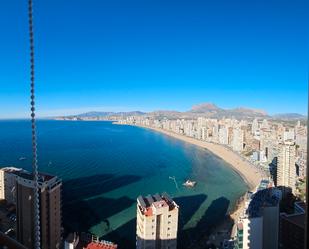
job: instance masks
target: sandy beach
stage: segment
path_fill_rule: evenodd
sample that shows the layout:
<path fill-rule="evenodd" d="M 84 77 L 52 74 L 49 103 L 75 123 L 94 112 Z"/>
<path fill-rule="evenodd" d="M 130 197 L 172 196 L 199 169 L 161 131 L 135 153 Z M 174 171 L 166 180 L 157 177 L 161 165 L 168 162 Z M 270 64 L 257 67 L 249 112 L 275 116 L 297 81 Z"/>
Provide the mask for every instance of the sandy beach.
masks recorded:
<path fill-rule="evenodd" d="M 241 176 L 248 186 L 250 190 L 254 190 L 259 183 L 261 179 L 266 176 L 258 169 L 253 166 L 239 155 L 231 150 L 221 145 L 198 140 L 194 138 L 192 138 L 161 129 L 146 126 L 142 126 L 138 125 L 138 126 L 156 131 L 172 137 L 195 145 L 204 148 L 208 150 L 225 161 Z"/>
<path fill-rule="evenodd" d="M 242 178 L 246 183 L 251 191 L 254 191 L 259 184 L 262 178 L 265 178 L 265 175 L 258 169 L 253 166 L 239 155 L 223 145 L 206 142 L 168 131 L 151 127 L 137 125 L 140 127 L 147 128 L 164 134 L 172 137 L 195 145 L 204 148 L 208 150 L 228 163 Z M 225 239 L 230 239 L 235 233 L 236 225 L 239 218 L 243 213 L 245 207 L 244 196 L 242 196 L 232 212 L 227 216 L 221 224 L 214 228 L 210 236 L 207 236 L 207 240 L 219 246 L 221 242 Z"/>

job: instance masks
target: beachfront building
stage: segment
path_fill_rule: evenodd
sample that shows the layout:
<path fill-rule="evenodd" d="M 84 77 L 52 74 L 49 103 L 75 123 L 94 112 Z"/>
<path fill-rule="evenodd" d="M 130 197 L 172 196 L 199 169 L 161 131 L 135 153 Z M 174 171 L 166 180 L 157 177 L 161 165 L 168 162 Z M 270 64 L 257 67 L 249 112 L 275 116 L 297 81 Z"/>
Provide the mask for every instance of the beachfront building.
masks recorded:
<path fill-rule="evenodd" d="M 232 149 L 237 152 L 241 152 L 243 150 L 244 136 L 244 131 L 239 128 L 235 128 L 234 130 L 233 128 L 232 145 Z"/>
<path fill-rule="evenodd" d="M 62 183 L 60 179 L 55 176 L 44 174 L 39 174 L 39 178 L 38 182 L 39 186 L 40 220 L 41 248 L 56 249 L 61 248 L 61 193 L 61 187 Z M 32 174 L 28 173 L 20 173 L 16 182 L 16 199 L 17 207 L 16 205 L 17 217 L 17 240 L 28 248 L 30 249 L 34 248 L 34 206 L 33 202 L 35 186 Z"/>
<path fill-rule="evenodd" d="M 219 143 L 224 145 L 228 145 L 228 141 L 229 135 L 228 133 L 229 129 L 227 127 L 223 126 L 219 128 Z"/>
<path fill-rule="evenodd" d="M 295 144 L 292 140 L 288 140 L 283 143 L 279 144 L 279 150 L 277 166 L 277 186 L 281 186 L 283 187 L 290 188 L 293 193 L 295 193 L 296 187 L 295 188 L 296 180 L 296 172 L 295 159 L 295 155 L 296 151 Z"/>
<path fill-rule="evenodd" d="M 0 169 L 0 200 L 4 200 L 9 204 L 16 204 L 16 190 L 15 192 L 16 180 L 17 178 L 19 173 L 24 171 L 20 168 L 10 167 L 5 167 Z"/>
<path fill-rule="evenodd" d="M 177 249 L 177 243 L 178 219 L 179 208 L 177 204 L 165 193 L 161 194 L 162 195 L 157 194 L 153 195 L 149 195 L 145 197 L 141 196 L 137 197 L 137 215 L 136 238 L 136 248 L 139 249 L 164 249 L 162 248 Z"/>
<path fill-rule="evenodd" d="M 261 249 L 265 248 L 272 249 L 278 249 L 278 239 L 279 217 L 279 211 L 280 191 L 275 188 L 264 188 L 266 189 L 259 190 L 251 196 L 249 200 L 246 205 L 247 205 L 244 215 L 240 219 L 237 224 L 237 231 L 235 247 L 237 249 Z"/>

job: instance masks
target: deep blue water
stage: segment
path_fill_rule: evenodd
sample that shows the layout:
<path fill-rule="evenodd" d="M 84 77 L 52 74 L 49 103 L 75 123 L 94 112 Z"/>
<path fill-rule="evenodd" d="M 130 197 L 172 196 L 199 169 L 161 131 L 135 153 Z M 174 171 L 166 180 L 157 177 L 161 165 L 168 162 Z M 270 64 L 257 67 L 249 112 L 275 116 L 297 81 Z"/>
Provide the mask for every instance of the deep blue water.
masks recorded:
<path fill-rule="evenodd" d="M 136 197 L 140 195 L 153 194 L 166 191 L 173 197 L 180 206 L 180 228 L 183 232 L 179 236 L 185 241 L 191 241 L 198 238 L 201 233 L 205 233 L 233 207 L 237 199 L 246 191 L 247 187 L 238 174 L 231 169 L 224 161 L 206 150 L 147 129 L 129 126 L 114 125 L 110 122 L 48 121 L 38 121 L 38 157 L 40 171 L 56 174 L 63 179 L 63 219 L 66 230 L 72 230 L 89 231 L 105 238 L 113 240 L 121 244 L 125 242 L 128 249 L 134 246 L 135 232 Z M 0 121 L 0 167 L 9 166 L 21 167 L 31 171 L 31 142 L 30 121 Z M 197 186 L 192 189 L 187 189 L 181 185 L 188 178 L 197 181 Z M 27 157 L 26 161 L 19 161 L 19 157 Z M 170 179 L 169 176 L 174 176 L 177 183 Z"/>

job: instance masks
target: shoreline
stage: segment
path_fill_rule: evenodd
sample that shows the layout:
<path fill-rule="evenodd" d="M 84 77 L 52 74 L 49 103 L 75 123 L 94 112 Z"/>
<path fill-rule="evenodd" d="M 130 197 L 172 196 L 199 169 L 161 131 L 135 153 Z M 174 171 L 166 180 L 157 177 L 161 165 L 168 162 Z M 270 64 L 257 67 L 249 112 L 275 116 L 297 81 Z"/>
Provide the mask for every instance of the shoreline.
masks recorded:
<path fill-rule="evenodd" d="M 262 172 L 257 169 L 235 152 L 228 148 L 223 145 L 208 142 L 199 140 L 172 132 L 157 128 L 139 125 L 131 124 L 122 124 L 116 121 L 112 124 L 121 125 L 128 125 L 143 128 L 149 129 L 174 138 L 200 147 L 209 151 L 223 160 L 229 165 L 231 169 L 235 171 L 242 179 L 245 183 L 249 189 L 249 191 L 255 191 L 260 182 L 265 176 Z M 239 219 L 243 213 L 245 208 L 245 194 L 238 198 L 236 203 L 230 212 L 226 214 L 226 216 L 221 223 L 215 226 L 207 237 L 207 241 L 212 242 L 217 246 L 225 239 L 230 239 L 235 235 L 235 231 L 237 223 Z"/>
<path fill-rule="evenodd" d="M 265 178 L 265 175 L 257 169 L 250 165 L 250 163 L 246 161 L 238 154 L 222 145 L 208 142 L 199 140 L 172 132 L 157 128 L 139 125 L 131 124 L 121 124 L 117 122 L 113 122 L 113 124 L 120 125 L 127 125 L 139 127 L 149 129 L 174 138 L 197 146 L 205 149 L 209 151 L 223 160 L 241 177 L 248 187 L 251 192 L 260 184 L 261 179 Z"/>

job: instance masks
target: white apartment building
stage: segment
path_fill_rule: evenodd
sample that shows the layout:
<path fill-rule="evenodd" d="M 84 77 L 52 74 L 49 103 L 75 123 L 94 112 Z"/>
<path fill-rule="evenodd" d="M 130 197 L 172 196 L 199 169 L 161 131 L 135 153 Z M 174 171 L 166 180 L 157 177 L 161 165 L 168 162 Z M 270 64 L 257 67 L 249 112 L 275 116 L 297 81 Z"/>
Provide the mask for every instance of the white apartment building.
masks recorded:
<path fill-rule="evenodd" d="M 283 135 L 283 140 L 285 141 L 290 140 L 294 140 L 295 138 L 295 130 L 293 129 L 289 129 L 289 130 L 284 132 Z"/>
<path fill-rule="evenodd" d="M 239 128 L 234 128 L 233 131 L 232 141 L 231 146 L 232 144 L 232 148 L 234 151 L 241 152 L 243 150 L 244 136 L 244 131 Z"/>
<path fill-rule="evenodd" d="M 219 130 L 219 143 L 222 144 L 227 145 L 228 143 L 228 136 L 229 138 L 228 128 L 226 127 L 220 127 Z"/>
<path fill-rule="evenodd" d="M 255 134 L 259 129 L 259 124 L 257 119 L 254 119 L 252 125 L 251 131 L 254 136 Z"/>
<path fill-rule="evenodd" d="M 161 194 L 162 195 L 157 194 L 153 195 L 149 195 L 145 197 L 139 196 L 137 199 L 137 213 L 136 242 L 136 249 L 177 249 L 177 243 L 178 219 L 179 208 L 177 204 L 165 193 Z"/>
<path fill-rule="evenodd" d="M 282 186 L 291 188 L 292 192 L 295 193 L 296 187 L 295 188 L 296 178 L 296 171 L 295 160 L 296 162 L 295 156 L 296 152 L 295 143 L 290 140 L 283 143 L 279 144 L 279 149 L 277 167 L 277 186 Z"/>
<path fill-rule="evenodd" d="M 265 119 L 262 121 L 261 128 L 262 129 L 264 129 L 269 130 L 270 128 L 268 121 Z"/>
<path fill-rule="evenodd" d="M 237 237 L 235 247 L 237 249 L 278 249 L 279 211 L 279 202 L 281 198 L 281 194 L 280 190 L 273 188 L 268 188 L 260 190 L 253 194 L 250 200 L 246 204 L 246 210 L 244 214 L 240 219 L 237 224 Z"/>
<path fill-rule="evenodd" d="M 22 169 L 13 167 L 6 167 L 0 169 L 0 200 L 6 200 L 8 204 L 9 203 L 16 204 L 16 180 L 18 176 L 18 173 L 23 171 Z"/>

